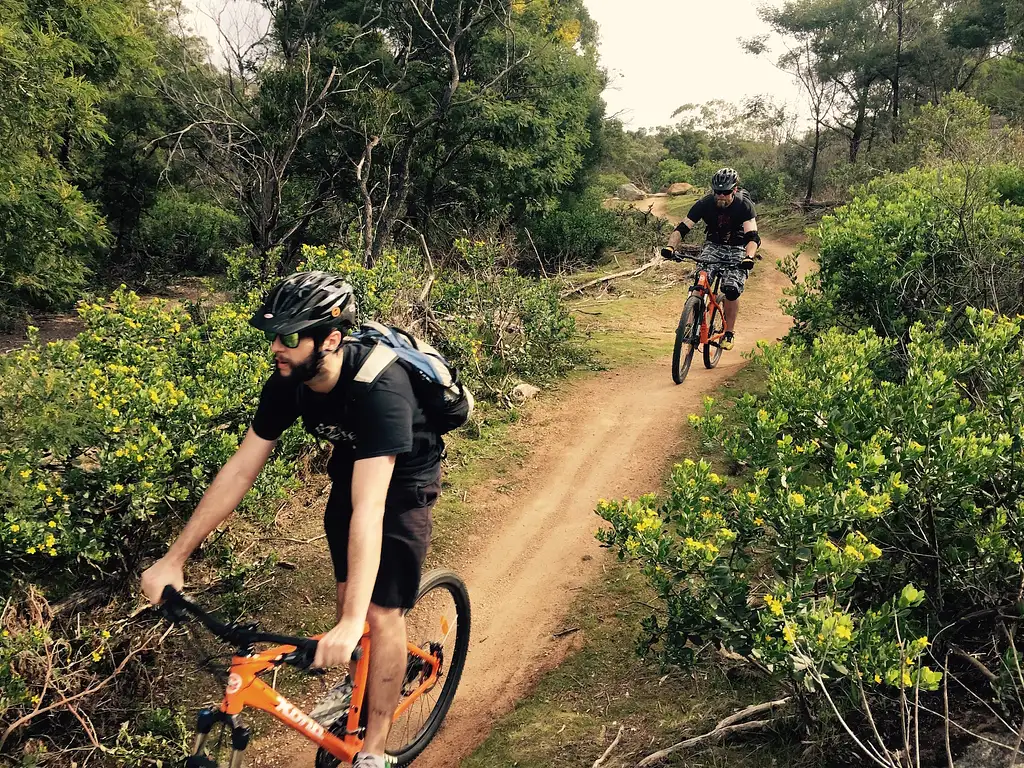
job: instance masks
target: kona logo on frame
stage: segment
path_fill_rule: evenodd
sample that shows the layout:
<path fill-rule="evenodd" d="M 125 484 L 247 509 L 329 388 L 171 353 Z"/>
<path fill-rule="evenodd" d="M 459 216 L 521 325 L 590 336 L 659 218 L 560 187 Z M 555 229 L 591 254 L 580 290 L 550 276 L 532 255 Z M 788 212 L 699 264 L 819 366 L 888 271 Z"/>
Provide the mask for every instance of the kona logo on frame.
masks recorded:
<path fill-rule="evenodd" d="M 275 709 L 280 714 L 294 724 L 310 732 L 318 738 L 322 738 L 325 734 L 325 729 L 318 723 L 296 707 L 283 699 L 279 699 Z"/>

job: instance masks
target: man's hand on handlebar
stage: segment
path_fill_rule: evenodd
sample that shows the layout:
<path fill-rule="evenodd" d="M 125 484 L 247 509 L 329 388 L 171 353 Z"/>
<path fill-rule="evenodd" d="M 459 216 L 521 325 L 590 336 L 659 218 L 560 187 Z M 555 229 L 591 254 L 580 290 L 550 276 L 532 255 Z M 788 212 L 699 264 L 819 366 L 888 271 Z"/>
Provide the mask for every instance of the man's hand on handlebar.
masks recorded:
<path fill-rule="evenodd" d="M 670 247 L 661 247 L 661 256 L 665 259 L 679 262 L 681 259 L 674 249 Z"/>

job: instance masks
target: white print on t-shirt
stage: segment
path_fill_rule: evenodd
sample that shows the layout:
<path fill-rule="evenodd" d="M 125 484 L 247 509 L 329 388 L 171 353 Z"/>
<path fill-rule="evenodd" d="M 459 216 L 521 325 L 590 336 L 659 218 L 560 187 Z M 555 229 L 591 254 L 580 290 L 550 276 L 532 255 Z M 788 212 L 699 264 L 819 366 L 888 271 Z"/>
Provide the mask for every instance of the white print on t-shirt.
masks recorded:
<path fill-rule="evenodd" d="M 342 430 L 338 425 L 320 423 L 315 426 L 312 431 L 315 436 L 328 440 L 333 444 L 337 444 L 340 442 L 355 442 L 357 435 L 353 432 L 349 432 Z"/>

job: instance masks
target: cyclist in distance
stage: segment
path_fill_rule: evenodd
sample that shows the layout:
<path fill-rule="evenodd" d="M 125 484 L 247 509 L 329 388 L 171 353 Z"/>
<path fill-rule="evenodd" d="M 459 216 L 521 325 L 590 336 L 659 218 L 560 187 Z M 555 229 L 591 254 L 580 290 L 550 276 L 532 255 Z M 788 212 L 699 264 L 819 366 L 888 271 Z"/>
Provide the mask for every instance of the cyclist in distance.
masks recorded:
<path fill-rule="evenodd" d="M 667 248 L 674 251 L 699 220 L 706 224 L 706 239 L 702 257 L 728 263 L 715 269 L 721 273 L 721 289 L 725 295 L 724 308 L 725 332 L 721 345 L 723 351 L 734 347 L 734 331 L 739 309 L 739 302 L 749 271 L 753 269 L 755 256 L 760 245 L 754 206 L 746 192 L 738 188 L 739 182 L 738 174 L 734 169 L 726 167 L 719 170 L 712 177 L 712 193 L 697 201 L 671 234 Z"/>

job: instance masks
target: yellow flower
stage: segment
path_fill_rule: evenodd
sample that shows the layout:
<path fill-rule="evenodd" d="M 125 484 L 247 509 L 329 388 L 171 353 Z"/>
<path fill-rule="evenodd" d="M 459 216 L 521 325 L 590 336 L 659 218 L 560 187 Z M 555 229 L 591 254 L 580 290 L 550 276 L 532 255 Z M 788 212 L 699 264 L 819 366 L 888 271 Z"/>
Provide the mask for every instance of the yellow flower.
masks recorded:
<path fill-rule="evenodd" d="M 789 499 L 793 506 L 798 507 L 805 507 L 805 499 L 803 495 L 797 492 L 790 493 Z"/>
<path fill-rule="evenodd" d="M 877 672 L 874 676 L 874 682 L 877 684 L 882 684 L 882 679 L 881 677 Z"/>
<path fill-rule="evenodd" d="M 94 662 L 99 662 L 101 659 L 101 655 L 98 651 L 94 651 L 92 654 L 92 658 Z"/>
<path fill-rule="evenodd" d="M 111 635 L 109 631 L 105 630 L 103 630 L 101 634 L 101 636 L 105 639 L 107 639 L 111 637 Z"/>
<path fill-rule="evenodd" d="M 119 426 L 114 426 L 112 430 L 112 432 L 116 434 L 121 432 L 122 430 L 123 429 Z"/>
<path fill-rule="evenodd" d="M 54 520 L 50 520 L 48 523 L 48 527 L 52 529 L 54 529 L 58 526 Z"/>
<path fill-rule="evenodd" d="M 24 479 L 26 479 L 31 476 L 32 472 L 32 470 L 31 469 L 27 469 L 20 472 L 20 476 Z"/>
<path fill-rule="evenodd" d="M 53 557 L 54 556 L 58 555 L 57 554 L 56 550 L 51 548 L 48 552 L 49 556 Z"/>
<path fill-rule="evenodd" d="M 764 522 L 763 518 L 759 517 L 755 517 L 753 521 L 755 525 L 760 526 L 764 524 Z"/>
<path fill-rule="evenodd" d="M 766 595 L 764 599 L 770 610 L 774 614 L 778 616 L 783 615 L 783 607 L 781 601 L 771 595 Z"/>
<path fill-rule="evenodd" d="M 54 500 L 53 496 L 47 496 L 45 500 L 47 504 L 52 504 Z"/>
<path fill-rule="evenodd" d="M 722 484 L 721 478 L 715 473 L 710 473 L 709 479 L 713 484 L 718 485 Z"/>
<path fill-rule="evenodd" d="M 36 484 L 36 489 L 40 491 L 45 491 L 48 489 L 47 488 L 44 482 L 40 481 Z"/>
<path fill-rule="evenodd" d="M 844 625 L 840 624 L 836 629 L 836 635 L 839 639 L 844 640 L 850 640 L 852 637 L 852 633 L 850 628 Z"/>
<path fill-rule="evenodd" d="M 34 555 L 35 554 L 37 550 L 35 546 L 30 546 L 30 547 L 26 549 L 26 553 L 30 555 Z"/>
<path fill-rule="evenodd" d="M 124 490 L 124 486 L 122 484 L 118 483 L 112 487 L 112 488 L 115 493 L 119 494 Z"/>
<path fill-rule="evenodd" d="M 749 501 L 753 503 L 757 501 L 759 497 L 759 493 L 756 491 L 747 493 Z"/>
<path fill-rule="evenodd" d="M 787 623 L 784 627 L 783 632 L 784 639 L 790 644 L 794 644 L 796 639 L 796 635 L 795 630 L 792 625 Z"/>
<path fill-rule="evenodd" d="M 852 470 L 853 470 L 857 468 L 857 464 L 853 462 L 847 462 L 847 467 Z"/>

